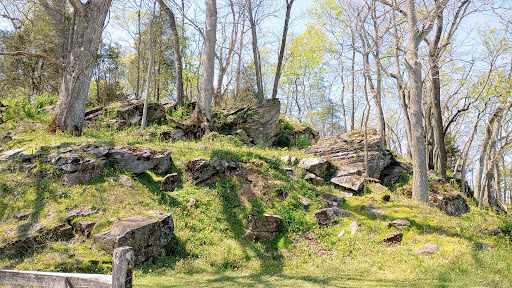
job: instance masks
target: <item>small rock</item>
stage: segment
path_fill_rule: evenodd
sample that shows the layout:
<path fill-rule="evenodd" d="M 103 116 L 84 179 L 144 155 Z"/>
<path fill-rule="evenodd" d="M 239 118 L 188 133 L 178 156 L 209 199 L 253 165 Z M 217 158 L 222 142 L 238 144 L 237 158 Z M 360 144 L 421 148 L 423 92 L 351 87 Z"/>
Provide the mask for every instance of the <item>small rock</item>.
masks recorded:
<path fill-rule="evenodd" d="M 402 233 L 398 231 L 394 231 L 385 237 L 379 242 L 380 244 L 389 245 L 398 245 L 401 243 L 403 235 Z"/>
<path fill-rule="evenodd" d="M 39 152 L 31 153 L 28 154 L 23 152 L 18 155 L 19 162 L 29 162 L 33 160 L 41 157 L 42 155 L 43 154 Z"/>
<path fill-rule="evenodd" d="M 69 211 L 65 219 L 68 223 L 69 222 L 76 218 L 80 217 L 84 217 L 97 213 L 98 210 L 96 209 L 92 209 L 78 208 Z"/>
<path fill-rule="evenodd" d="M 375 204 L 380 204 L 383 202 L 373 197 L 370 197 L 368 201 L 369 202 Z"/>
<path fill-rule="evenodd" d="M 94 221 L 81 221 L 76 223 L 76 229 L 78 233 L 86 237 L 88 237 L 90 236 L 90 232 L 92 231 L 94 227 L 96 227 L 98 223 Z"/>
<path fill-rule="evenodd" d="M 344 200 L 344 196 L 340 195 L 328 195 L 325 199 L 329 207 L 330 208 L 334 207 L 338 207 L 339 203 L 342 203 Z"/>
<path fill-rule="evenodd" d="M 430 191 L 429 194 L 428 205 L 436 208 L 442 211 L 451 216 L 456 216 L 470 212 L 470 208 L 462 194 L 458 193 L 459 194 L 452 194 Z"/>
<path fill-rule="evenodd" d="M 173 173 L 165 176 L 161 181 L 161 185 L 162 191 L 170 192 L 174 191 L 174 190 L 178 183 L 180 179 L 178 173 Z"/>
<path fill-rule="evenodd" d="M 16 215 L 14 217 L 18 220 L 24 220 L 28 218 L 32 213 L 31 211 L 21 211 L 14 214 Z"/>
<path fill-rule="evenodd" d="M 299 196 L 299 200 L 304 206 L 308 206 L 309 205 L 311 201 L 310 200 L 303 196 Z"/>
<path fill-rule="evenodd" d="M 18 167 L 18 171 L 23 172 L 30 172 L 36 168 L 37 166 L 37 164 L 23 164 Z"/>
<path fill-rule="evenodd" d="M 363 190 L 365 182 L 365 177 L 356 175 L 351 175 L 353 176 L 345 176 L 332 178 L 330 181 L 335 187 L 342 189 L 347 189 L 354 192 L 355 193 L 359 193 Z"/>
<path fill-rule="evenodd" d="M 323 179 L 312 173 L 308 173 L 304 176 L 304 180 L 305 180 L 311 183 L 316 186 L 320 186 L 324 184 L 325 183 L 324 179 Z"/>
<path fill-rule="evenodd" d="M 205 145 L 197 145 L 196 148 L 198 150 L 209 150 L 209 146 Z"/>
<path fill-rule="evenodd" d="M 241 238 L 245 240 L 264 241 L 271 241 L 277 238 L 282 220 L 282 217 L 278 215 L 274 215 L 264 214 L 262 218 L 256 215 L 249 215 L 249 228 L 247 232 Z"/>
<path fill-rule="evenodd" d="M 284 169 L 287 173 L 288 176 L 292 177 L 294 176 L 294 172 L 292 167 L 284 167 Z"/>
<path fill-rule="evenodd" d="M 351 234 L 355 234 L 358 229 L 358 225 L 356 221 L 353 221 L 350 226 L 351 232 Z"/>
<path fill-rule="evenodd" d="M 387 194 L 382 197 L 383 201 L 388 202 L 391 200 L 391 196 Z"/>
<path fill-rule="evenodd" d="M 475 249 L 477 250 L 481 250 L 485 248 L 494 248 L 494 245 L 489 243 L 475 242 Z"/>
<path fill-rule="evenodd" d="M 502 234 L 502 230 L 499 228 L 491 228 L 493 229 L 489 229 L 489 234 L 496 236 L 500 235 Z"/>
<path fill-rule="evenodd" d="M 192 198 L 190 198 L 187 203 L 187 207 L 191 208 L 196 206 L 196 200 Z"/>
<path fill-rule="evenodd" d="M 382 208 L 376 206 L 370 205 L 368 206 L 364 205 L 362 206 L 361 207 L 361 211 L 366 211 L 371 214 L 374 215 L 383 215 L 385 214 L 385 210 Z"/>
<path fill-rule="evenodd" d="M 285 164 L 290 165 L 296 165 L 298 162 L 298 158 L 294 156 L 293 156 L 285 155 L 287 156 L 282 156 L 281 159 Z"/>
<path fill-rule="evenodd" d="M 374 192 L 378 193 L 382 193 L 389 192 L 389 189 L 381 184 L 379 183 L 372 183 L 371 186 L 371 190 Z"/>
<path fill-rule="evenodd" d="M 200 158 L 196 158 L 187 162 L 185 170 L 189 175 L 190 180 L 195 184 L 198 184 L 208 179 L 214 175 L 218 172 L 216 168 L 212 166 L 208 160 Z"/>
<path fill-rule="evenodd" d="M 411 224 L 408 220 L 404 219 L 397 219 L 392 221 L 387 224 L 388 228 L 394 227 L 398 229 L 399 229 L 410 226 Z"/>
<path fill-rule="evenodd" d="M 226 160 L 217 158 L 218 157 L 215 157 L 211 159 L 211 165 L 215 167 L 219 173 L 223 173 L 224 172 L 228 169 L 229 165 L 229 164 Z"/>
<path fill-rule="evenodd" d="M 13 139 L 9 134 L 5 134 L 5 135 L 0 136 L 0 143 L 6 143 L 12 140 Z"/>
<path fill-rule="evenodd" d="M 340 217 L 349 217 L 353 216 L 351 212 L 341 209 L 337 207 L 332 207 L 334 208 L 327 208 L 319 210 L 314 212 L 315 217 L 319 225 L 325 225 L 336 221 Z"/>
<path fill-rule="evenodd" d="M 415 253 L 424 255 L 431 254 L 432 254 L 436 252 L 440 246 L 436 244 L 430 243 L 426 243 L 423 247 L 418 249 L 413 252 Z"/>
<path fill-rule="evenodd" d="M 122 175 L 117 178 L 119 182 L 125 186 L 129 187 L 133 187 L 134 185 L 130 178 L 126 176 Z"/>
<path fill-rule="evenodd" d="M 240 129 L 236 131 L 235 130 L 235 135 L 238 135 L 241 141 L 245 144 L 251 144 L 253 140 L 247 134 L 244 130 Z"/>
<path fill-rule="evenodd" d="M 341 238 L 344 234 L 345 233 L 345 229 L 343 229 L 338 233 L 338 237 Z"/>

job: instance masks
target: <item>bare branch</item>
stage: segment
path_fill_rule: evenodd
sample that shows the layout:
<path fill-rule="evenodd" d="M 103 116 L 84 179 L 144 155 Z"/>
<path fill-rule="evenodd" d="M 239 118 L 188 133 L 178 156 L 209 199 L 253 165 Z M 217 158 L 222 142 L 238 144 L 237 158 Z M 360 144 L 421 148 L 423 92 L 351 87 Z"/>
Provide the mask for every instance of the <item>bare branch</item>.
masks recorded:
<path fill-rule="evenodd" d="M 56 60 L 46 55 L 38 53 L 31 53 L 23 51 L 8 52 L 4 52 L 0 51 L 0 55 L 8 56 L 23 57 L 39 58 L 44 60 L 54 65 L 59 69 L 63 69 L 63 64 Z"/>

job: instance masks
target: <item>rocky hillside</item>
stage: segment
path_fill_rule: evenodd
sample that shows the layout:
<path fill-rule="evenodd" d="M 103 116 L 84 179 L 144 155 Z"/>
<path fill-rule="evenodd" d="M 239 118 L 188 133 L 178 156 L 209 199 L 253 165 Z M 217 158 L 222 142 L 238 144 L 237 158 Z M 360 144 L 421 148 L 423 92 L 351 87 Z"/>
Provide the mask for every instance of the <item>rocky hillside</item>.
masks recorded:
<path fill-rule="evenodd" d="M 479 210 L 450 183 L 443 183 L 433 177 L 428 181 L 431 192 L 429 207 L 410 201 L 410 164 L 398 161 L 390 151 L 379 148 L 377 136 L 373 133 L 369 136 L 370 166 L 369 177 L 364 177 L 363 137 L 359 131 L 322 140 L 303 150 L 292 148 L 270 148 L 260 144 L 273 144 L 283 135 L 294 141 L 300 137 L 314 141 L 315 133 L 295 134 L 310 128 L 290 127 L 265 109 L 272 109 L 273 101 L 259 106 L 218 111 L 216 126 L 224 129 L 208 134 L 198 140 L 186 140 L 186 127 L 175 123 L 183 122 L 168 106 L 164 116 L 143 133 L 131 125 L 136 116 L 102 115 L 99 110 L 91 114 L 90 125 L 79 138 L 63 134 L 48 135 L 41 129 L 48 118 L 43 110 L 32 119 L 9 120 L 0 126 L 2 152 L 0 156 L 0 219 L 0 267 L 31 270 L 109 273 L 112 249 L 125 245 L 134 247 L 138 262 L 135 273 L 136 287 L 172 287 L 176 285 L 211 287 L 272 286 L 345 286 L 349 287 L 402 286 L 405 280 L 413 286 L 512 286 L 511 273 L 504 273 L 512 263 L 508 256 L 512 252 L 509 239 L 512 221 L 506 216 Z M 267 122 L 263 116 L 272 116 L 276 129 L 263 134 L 251 129 L 256 121 Z M 127 112 L 122 107 L 118 105 L 116 115 Z M 114 128 L 112 119 L 118 119 L 122 125 Z M 28 121 L 42 122 L 39 127 Z"/>

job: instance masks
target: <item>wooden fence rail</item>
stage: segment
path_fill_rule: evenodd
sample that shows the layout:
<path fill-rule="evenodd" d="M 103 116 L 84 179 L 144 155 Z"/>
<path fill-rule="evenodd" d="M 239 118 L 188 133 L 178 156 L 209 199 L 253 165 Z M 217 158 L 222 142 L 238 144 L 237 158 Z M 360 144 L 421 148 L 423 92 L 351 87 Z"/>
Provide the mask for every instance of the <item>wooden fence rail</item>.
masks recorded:
<path fill-rule="evenodd" d="M 113 254 L 112 275 L 95 274 L 73 273 L 50 272 L 30 271 L 4 270 L 0 270 L 0 285 L 57 288 L 88 288 L 92 287 L 97 288 L 131 288 L 133 277 L 134 253 L 132 247 L 121 247 L 115 249 Z"/>

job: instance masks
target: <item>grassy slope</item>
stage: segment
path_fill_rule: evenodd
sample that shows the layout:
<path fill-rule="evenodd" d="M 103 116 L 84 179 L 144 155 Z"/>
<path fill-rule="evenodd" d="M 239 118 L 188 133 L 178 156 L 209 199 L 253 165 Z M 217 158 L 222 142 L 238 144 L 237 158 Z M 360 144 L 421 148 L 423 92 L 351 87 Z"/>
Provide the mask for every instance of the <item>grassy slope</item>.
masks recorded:
<path fill-rule="evenodd" d="M 506 219 L 488 212 L 479 210 L 471 203 L 472 212 L 458 217 L 450 217 L 436 210 L 413 202 L 397 194 L 392 194 L 392 202 L 375 205 L 387 210 L 384 216 L 372 216 L 360 210 L 361 205 L 367 205 L 369 196 L 380 198 L 382 192 L 350 197 L 340 206 L 355 213 L 353 217 L 325 227 L 316 226 L 313 214 L 322 204 L 322 197 L 325 193 L 336 194 L 336 190 L 329 186 L 315 187 L 301 180 L 293 180 L 285 174 L 283 163 L 270 161 L 271 156 L 291 155 L 306 157 L 301 152 L 294 150 L 274 150 L 262 147 L 246 148 L 231 137 L 217 137 L 212 141 L 166 143 L 140 134 L 134 129 L 120 131 L 86 129 L 80 138 L 62 134 L 46 135 L 40 128 L 26 125 L 27 130 L 5 145 L 5 149 L 21 147 L 29 149 L 47 145 L 94 143 L 113 145 L 132 144 L 171 149 L 176 171 L 182 172 L 186 161 L 198 157 L 216 157 L 239 160 L 244 170 L 256 171 L 257 183 L 253 197 L 244 197 L 238 192 L 248 187 L 243 177 L 227 176 L 206 186 L 199 187 L 186 183 L 170 194 L 162 193 L 155 181 L 163 176 L 146 173 L 137 176 L 113 167 L 105 169 L 104 178 L 66 189 L 51 177 L 38 184 L 24 173 L 9 171 L 0 172 L 0 231 L 7 231 L 0 236 L 1 242 L 28 229 L 36 222 L 48 225 L 62 221 L 68 210 L 78 207 L 96 207 L 101 212 L 79 220 L 94 220 L 103 222 L 95 231 L 105 230 L 114 220 L 133 214 L 145 214 L 147 210 L 158 209 L 172 212 L 175 224 L 174 255 L 135 269 L 135 287 L 169 287 L 180 286 L 211 287 L 300 287 L 339 286 L 346 287 L 447 286 L 489 286 L 499 287 L 512 286 L 512 265 L 510 241 L 504 236 L 489 236 L 485 229 L 500 226 Z M 108 274 L 111 256 L 100 250 L 89 240 L 79 237 L 69 242 L 50 242 L 31 251 L 22 258 L 0 259 L 0 267 L 30 270 L 84 271 Z M 280 214 L 285 220 L 283 230 L 278 239 L 270 243 L 255 243 L 241 240 L 252 207 L 263 207 L 262 212 Z M 406 218 L 412 222 L 412 226 L 403 230 L 404 238 L 401 246 L 390 247 L 379 245 L 378 241 L 391 231 L 386 225 L 391 219 Z M 441 244 L 440 248 L 434 255 L 422 256 L 412 252 L 427 242 Z M 28 221 L 20 222 L 11 217 L 17 212 L 24 210 L 36 211 Z M 136 184 L 133 188 L 126 188 L 114 178 L 121 174 L 130 176 Z M 495 248 L 478 251 L 473 248 L 475 241 L 495 244 Z M 349 225 L 354 220 L 361 226 L 355 234 L 351 236 Z M 299 202 L 299 195 L 311 199 L 311 204 L 305 207 Z M 0 126 L 0 134 L 14 127 L 13 122 Z M 193 197 L 198 204 L 190 209 L 186 203 Z M 196 149 L 197 145 L 209 145 L 209 150 Z M 41 115 L 34 120 L 48 121 L 48 116 Z M 167 127 L 151 126 L 150 131 L 162 130 Z M 345 235 L 340 238 L 336 235 L 345 228 Z M 404 177 L 402 185 L 409 180 Z"/>

